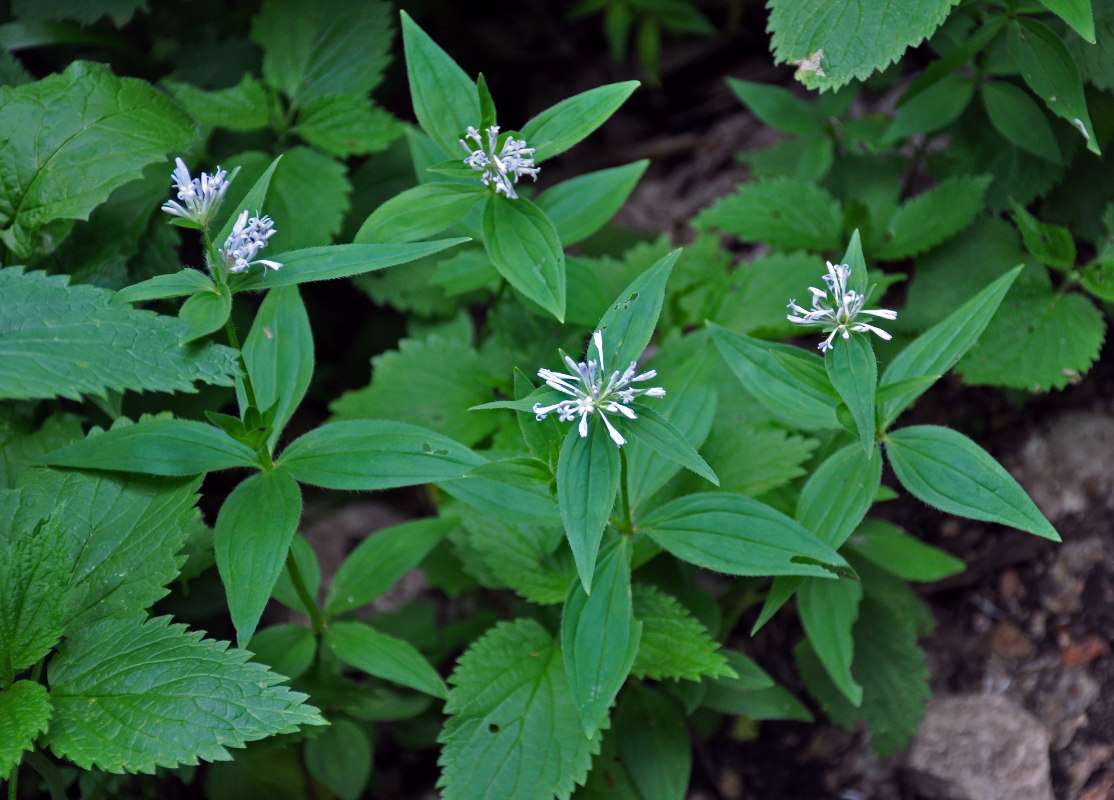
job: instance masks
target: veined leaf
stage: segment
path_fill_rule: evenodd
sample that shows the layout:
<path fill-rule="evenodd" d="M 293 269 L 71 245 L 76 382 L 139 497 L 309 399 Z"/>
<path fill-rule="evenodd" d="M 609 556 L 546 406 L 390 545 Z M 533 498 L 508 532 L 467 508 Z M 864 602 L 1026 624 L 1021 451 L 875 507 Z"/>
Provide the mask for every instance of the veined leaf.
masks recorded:
<path fill-rule="evenodd" d="M 854 651 L 852 628 L 858 616 L 862 593 L 861 583 L 847 577 L 834 581 L 804 580 L 798 592 L 797 605 L 801 621 L 813 650 L 831 679 L 853 706 L 861 706 L 863 697 L 863 688 L 853 677 L 851 669 Z"/>
<path fill-rule="evenodd" d="M 80 420 L 71 414 L 57 413 L 46 418 L 37 429 L 32 427 L 32 419 L 18 419 L 13 413 L 0 421 L 0 489 L 15 488 L 17 480 L 31 466 L 38 463 L 42 456 L 84 437 Z"/>
<path fill-rule="evenodd" d="M 402 124 L 387 111 L 375 105 L 366 97 L 358 97 L 348 94 L 338 94 L 319 97 L 301 107 L 294 131 L 308 143 L 334 156 L 342 158 L 385 150 L 402 132 Z"/>
<path fill-rule="evenodd" d="M 76 61 L 63 72 L 24 86 L 0 88 L 0 129 L 7 131 L 0 145 L 0 164 L 4 164 L 0 193 L 0 226 L 5 243 L 20 256 L 30 255 L 34 248 L 29 236 L 53 219 L 87 219 L 90 212 L 107 199 L 115 188 L 140 177 L 144 167 L 186 147 L 194 134 L 189 118 L 168 97 L 139 79 L 115 77 L 106 65 Z"/>
<path fill-rule="evenodd" d="M 934 581 L 963 572 L 966 566 L 963 561 L 942 550 L 924 543 L 904 532 L 890 522 L 870 518 L 862 523 L 848 541 L 855 552 L 881 568 L 905 580 L 918 581 Z"/>
<path fill-rule="evenodd" d="M 234 350 L 221 346 L 201 344 L 182 346 L 188 327 L 183 321 L 112 303 L 112 292 L 87 285 L 68 285 L 66 277 L 8 268 L 0 270 L 0 293 L 5 301 L 0 308 L 0 397 L 16 399 L 63 397 L 77 400 L 83 394 L 103 395 L 108 389 L 194 391 L 194 380 L 230 386 L 235 369 Z"/>
<path fill-rule="evenodd" d="M 649 164 L 648 159 L 629 164 L 585 174 L 562 182 L 548 189 L 537 198 L 537 206 L 544 211 L 553 224 L 563 245 L 568 246 L 587 238 L 604 226 L 619 209 L 627 199 Z"/>
<path fill-rule="evenodd" d="M 355 420 L 327 423 L 301 436 L 287 447 L 277 463 L 301 482 L 325 488 L 352 490 L 372 490 L 458 479 L 472 467 L 484 463 L 484 459 L 452 439 L 413 425 L 383 420 Z"/>
<path fill-rule="evenodd" d="M 777 130 L 806 137 L 818 135 L 822 132 L 825 119 L 818 107 L 801 99 L 786 88 L 772 84 L 751 82 L 728 77 L 726 81 L 730 89 L 747 108 L 764 122 Z"/>
<path fill-rule="evenodd" d="M 338 659 L 373 676 L 394 682 L 440 698 L 448 696 L 445 684 L 437 673 L 416 648 L 406 641 L 377 631 L 362 623 L 353 621 L 332 622 L 325 632 L 325 643 Z"/>
<path fill-rule="evenodd" d="M 716 229 L 734 235 L 747 242 L 767 242 L 771 247 L 792 250 L 804 248 L 815 251 L 834 250 L 841 246 L 843 238 L 843 216 L 839 202 L 825 189 L 812 182 L 796 178 L 782 177 L 741 184 L 735 194 L 721 199 L 695 217 L 693 223 L 699 230 Z"/>
<path fill-rule="evenodd" d="M 717 486 L 719 485 L 719 479 L 685 436 L 664 417 L 659 414 L 653 409 L 641 404 L 634 404 L 640 422 L 627 428 L 632 438 L 647 446 L 663 456 Z"/>
<path fill-rule="evenodd" d="M 117 303 L 127 302 L 132 303 L 191 295 L 197 292 L 215 290 L 215 285 L 211 278 L 198 270 L 186 268 L 175 273 L 159 275 L 119 290 L 112 296 L 112 302 Z"/>
<path fill-rule="evenodd" d="M 1041 4 L 1065 21 L 1082 37 L 1088 42 L 1092 44 L 1096 43 L 1095 26 L 1091 5 L 1091 0 L 1041 0 Z"/>
<path fill-rule="evenodd" d="M 560 321 L 564 320 L 566 305 L 566 269 L 564 253 L 556 229 L 542 210 L 525 198 L 509 199 L 496 194 L 489 198 L 484 208 L 483 222 L 484 244 L 492 261 L 500 273 L 514 288 L 552 314 Z"/>
<path fill-rule="evenodd" d="M 48 691 L 42 684 L 27 680 L 20 680 L 0 691 L 0 781 L 9 779 L 13 770 L 21 761 L 23 752 L 31 749 L 36 738 L 47 729 L 52 714 Z"/>
<path fill-rule="evenodd" d="M 249 662 L 250 652 L 228 648 L 227 643 L 204 639 L 201 632 L 188 632 L 185 625 L 170 625 L 168 616 L 146 620 L 136 617 L 110 620 L 75 632 L 66 640 L 48 666 L 53 718 L 45 741 L 56 755 L 87 769 L 93 767 L 109 772 L 152 772 L 158 767 L 230 759 L 227 747 L 240 747 L 249 741 L 298 730 L 300 726 L 325 724 L 316 709 L 303 703 L 308 697 L 278 684 L 283 678 L 260 664 Z"/>
<path fill-rule="evenodd" d="M 490 196 L 490 192 L 481 185 L 465 185 L 454 183 L 434 182 L 419 185 L 394 196 L 376 209 L 365 221 L 357 233 L 354 242 L 362 243 L 410 242 L 436 235 L 455 224 L 483 198 Z"/>
<path fill-rule="evenodd" d="M 372 766 L 372 743 L 361 726 L 343 717 L 331 718 L 329 727 L 319 736 L 307 740 L 305 744 L 305 755 L 306 767 L 313 777 L 341 800 L 358 800 L 362 795 L 370 777 Z"/>
<path fill-rule="evenodd" d="M 444 745 L 439 762 L 443 770 L 439 783 L 445 800 L 481 800 L 485 798 L 514 798 L 518 800 L 568 800 L 576 784 L 585 781 L 592 754 L 599 752 L 601 732 L 585 738 L 556 641 L 533 619 L 498 623 L 466 651 L 449 681 L 452 686 L 445 709 L 449 717 L 438 739 Z"/>
<path fill-rule="evenodd" d="M 193 119 L 203 125 L 238 131 L 258 130 L 267 127 L 270 121 L 270 106 L 265 86 L 249 73 L 245 73 L 237 85 L 213 91 L 206 91 L 187 82 L 165 79 L 162 84 L 186 110 Z"/>
<path fill-rule="evenodd" d="M 984 194 L 992 179 L 990 175 L 952 177 L 903 204 L 894 214 L 882 242 L 870 252 L 876 259 L 897 260 L 919 254 L 938 245 L 967 227 L 984 207 Z"/>
<path fill-rule="evenodd" d="M 827 457 L 807 480 L 798 500 L 795 517 L 800 523 L 834 548 L 839 548 L 854 531 L 873 504 L 881 482 L 882 460 L 876 444 L 869 453 L 855 445 L 848 445 Z"/>
<path fill-rule="evenodd" d="M 869 338 L 865 335 L 853 336 L 834 347 L 825 355 L 825 366 L 833 387 L 838 391 L 852 418 L 865 452 L 871 456 L 875 445 L 875 396 L 877 381 L 877 363 Z"/>
<path fill-rule="evenodd" d="M 634 279 L 619 295 L 600 319 L 596 327 L 603 335 L 604 351 L 604 362 L 612 369 L 623 370 L 642 356 L 656 327 L 664 299 L 665 287 L 671 271 L 681 251 L 677 248 L 660 259 Z M 590 360 L 597 356 L 594 344 L 589 344 L 587 356 Z"/>
<path fill-rule="evenodd" d="M 689 786 L 692 761 L 692 747 L 685 719 L 676 702 L 666 694 L 638 684 L 632 684 L 624 694 L 615 715 L 614 736 L 617 741 L 620 760 L 626 767 L 642 798 L 657 800 L 684 800 Z"/>
<path fill-rule="evenodd" d="M 731 675 L 733 671 L 719 646 L 702 623 L 674 598 L 653 586 L 636 582 L 632 588 L 634 617 L 642 623 L 642 636 L 637 655 L 631 668 L 631 674 L 637 678 L 664 679 L 698 681 L 702 678 Z"/>
<path fill-rule="evenodd" d="M 423 129 L 443 150 L 442 158 L 460 151 L 459 141 L 468 127 L 482 124 L 476 85 L 448 54 L 433 41 L 412 19 L 405 11 L 400 11 L 403 42 L 411 97 L 415 115 Z"/>
<path fill-rule="evenodd" d="M 270 667 L 276 672 L 293 680 L 306 672 L 312 664 L 317 651 L 317 642 L 312 631 L 308 628 L 301 625 L 287 623 L 269 626 L 256 632 L 247 647 L 255 656 L 256 660 Z"/>
<path fill-rule="evenodd" d="M 639 85 L 639 81 L 627 81 L 595 88 L 566 99 L 543 111 L 526 123 L 522 128 L 521 135 L 535 149 L 535 162 L 539 163 L 568 149 L 586 137 L 608 119 Z"/>
<path fill-rule="evenodd" d="M 559 526 L 546 526 L 509 521 L 504 518 L 480 514 L 465 515 L 464 523 L 469 535 L 469 541 L 495 579 L 531 602 L 542 605 L 562 603 L 568 594 L 570 585 L 577 581 L 575 565 L 568 552 L 559 546 L 565 541 L 564 529 Z"/>
<path fill-rule="evenodd" d="M 921 500 L 946 512 L 974 519 L 996 522 L 1021 529 L 1060 542 L 1059 535 L 1012 476 L 984 450 L 967 437 L 951 429 L 928 425 L 904 427 L 889 433 L 885 440 L 887 454 L 898 478 L 904 487 Z"/>
<path fill-rule="evenodd" d="M 560 513 L 584 590 L 590 592 L 598 552 L 603 533 L 615 501 L 620 481 L 620 461 L 618 449 L 607 433 L 601 420 L 591 419 L 587 437 L 581 437 L 575 425 L 568 431 L 559 456 L 557 471 L 557 494 Z"/>
<path fill-rule="evenodd" d="M 1005 81 L 982 83 L 981 91 L 983 103 L 990 121 L 1002 136 L 1020 148 L 1058 165 L 1062 163 L 1060 148 L 1048 119 L 1031 95 L 1019 87 Z"/>

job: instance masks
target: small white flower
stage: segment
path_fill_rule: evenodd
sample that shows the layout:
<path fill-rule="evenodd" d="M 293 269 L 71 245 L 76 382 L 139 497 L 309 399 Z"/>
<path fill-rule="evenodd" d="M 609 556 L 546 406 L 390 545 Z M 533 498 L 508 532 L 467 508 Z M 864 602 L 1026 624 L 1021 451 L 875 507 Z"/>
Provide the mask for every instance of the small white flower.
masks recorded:
<path fill-rule="evenodd" d="M 542 420 L 551 412 L 556 411 L 561 422 L 568 422 L 579 416 L 579 436 L 588 436 L 588 419 L 591 414 L 598 413 L 610 437 L 618 447 L 627 442 L 606 415 L 617 413 L 629 419 L 636 419 L 637 415 L 628 405 L 640 396 L 660 398 L 666 396 L 663 388 L 632 388 L 631 383 L 656 378 L 656 370 L 650 370 L 636 375 L 636 362 L 631 362 L 624 372 L 613 371 L 608 379 L 603 358 L 602 333 L 598 331 L 592 334 L 597 353 L 597 360 L 578 363 L 565 354 L 564 359 L 573 374 L 559 373 L 543 368 L 537 372 L 549 387 L 573 397 L 548 406 L 537 403 L 532 407 L 538 421 Z"/>
<path fill-rule="evenodd" d="M 820 324 L 829 335 L 818 347 L 824 352 L 833 346 L 833 340 L 838 333 L 846 340 L 850 338 L 850 332 L 872 332 L 886 340 L 892 339 L 891 335 L 883 330 L 860 320 L 861 315 L 868 315 L 893 321 L 898 316 L 896 311 L 884 309 L 862 309 L 866 298 L 853 290 L 847 290 L 847 282 L 851 271 L 848 265 L 827 263 L 828 273 L 822 277 L 828 287 L 826 291 L 810 286 L 812 297 L 812 310 L 806 310 L 791 300 L 787 307 L 795 313 L 786 316 L 789 321 L 800 324 Z"/>
<path fill-rule="evenodd" d="M 275 234 L 273 221 L 267 216 L 249 218 L 249 212 L 245 209 L 238 217 L 231 233 L 219 253 L 227 269 L 233 273 L 241 273 L 254 264 L 261 264 L 265 269 L 269 267 L 276 270 L 283 266 L 279 262 L 256 258 L 260 250 L 267 245 L 268 239 Z"/>
<path fill-rule="evenodd" d="M 192 178 L 183 160 L 179 157 L 175 159 L 176 167 L 172 173 L 172 185 L 177 188 L 177 197 L 182 203 L 172 200 L 167 201 L 161 208 L 164 212 L 193 222 L 203 228 L 207 227 L 227 190 L 230 183 L 226 180 L 227 172 L 220 168 L 212 175 L 202 172 L 200 178 Z"/>
<path fill-rule="evenodd" d="M 497 193 L 501 191 L 509 198 L 518 198 L 513 186 L 521 175 L 528 175 L 535 180 L 540 168 L 534 166 L 533 156 L 535 148 L 526 147 L 526 141 L 508 136 L 496 153 L 499 137 L 499 126 L 492 126 L 486 129 L 487 141 L 486 148 L 481 135 L 474 126 L 469 126 L 466 131 L 465 138 L 458 140 L 468 155 L 463 162 L 475 171 L 483 173 L 481 180 L 486 186 L 494 183 Z M 475 147 L 470 146 L 465 139 L 473 140 Z"/>

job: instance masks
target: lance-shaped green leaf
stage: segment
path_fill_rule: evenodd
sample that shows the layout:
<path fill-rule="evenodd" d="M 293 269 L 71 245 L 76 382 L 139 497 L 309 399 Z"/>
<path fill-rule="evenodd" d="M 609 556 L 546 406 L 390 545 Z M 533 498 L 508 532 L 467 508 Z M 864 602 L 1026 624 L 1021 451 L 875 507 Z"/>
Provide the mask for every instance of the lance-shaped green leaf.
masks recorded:
<path fill-rule="evenodd" d="M 0 781 L 9 779 L 13 770 L 20 762 L 24 752 L 31 749 L 36 738 L 48 727 L 52 712 L 48 692 L 44 685 L 28 680 L 21 680 L 0 691 Z"/>
<path fill-rule="evenodd" d="M 405 11 L 401 11 L 401 25 L 409 85 L 414 112 L 423 130 L 439 144 L 446 155 L 460 152 L 459 142 L 467 127 L 480 124 L 481 116 L 476 85 L 448 54 L 423 32 Z"/>
<path fill-rule="evenodd" d="M 282 454 L 278 464 L 301 482 L 330 489 L 365 490 L 392 488 L 461 478 L 470 468 L 484 463 L 484 459 L 466 447 L 449 438 L 414 425 L 384 420 L 354 420 L 328 423 L 305 434 L 290 444 Z"/>
<path fill-rule="evenodd" d="M 47 455 L 42 462 L 54 466 L 145 473 L 167 476 L 191 476 L 215 470 L 237 467 L 259 467 L 259 458 L 250 448 L 232 438 L 215 426 L 191 420 L 149 420 L 90 435 L 86 439 Z"/>
<path fill-rule="evenodd" d="M 640 684 L 632 684 L 625 693 L 616 711 L 613 734 L 617 741 L 620 760 L 626 767 L 642 798 L 653 800 L 684 800 L 690 781 L 692 762 L 692 747 L 685 718 L 675 700 L 663 691 L 656 691 Z"/>
<path fill-rule="evenodd" d="M 413 243 L 333 245 L 301 249 L 278 254 L 273 258 L 284 265 L 280 270 L 251 270 L 241 274 L 231 284 L 233 291 L 256 290 L 354 276 L 415 260 L 467 241 L 467 236 Z"/>
<path fill-rule="evenodd" d="M 780 131 L 806 136 L 812 136 L 821 133 L 826 120 L 824 114 L 817 105 L 806 102 L 784 87 L 765 83 L 751 82 L 728 77 L 726 81 L 730 89 L 747 108 L 768 125 Z"/>
<path fill-rule="evenodd" d="M 1041 4 L 1065 21 L 1081 36 L 1088 42 L 1092 44 L 1096 43 L 1095 24 L 1090 0 L 1040 0 Z"/>
<path fill-rule="evenodd" d="M 873 349 L 866 335 L 853 335 L 829 349 L 824 359 L 827 372 L 833 386 L 840 395 L 851 414 L 864 450 L 869 454 L 873 452 L 875 435 L 875 394 L 877 382 L 877 364 Z"/>
<path fill-rule="evenodd" d="M 600 319 L 595 329 L 604 334 L 604 360 L 610 369 L 622 372 L 629 364 L 637 361 L 643 354 L 657 325 L 664 299 L 665 287 L 674 264 L 681 253 L 681 249 L 676 249 L 660 259 L 634 279 L 619 295 Z M 590 343 L 588 350 L 588 359 L 595 358 L 595 345 Z"/>
<path fill-rule="evenodd" d="M 332 622 L 325 632 L 325 643 L 337 658 L 348 665 L 374 676 L 413 688 L 439 698 L 447 697 L 447 690 L 443 680 L 416 648 L 408 642 L 375 630 L 362 623 L 353 621 Z"/>
<path fill-rule="evenodd" d="M 493 263 L 501 274 L 514 288 L 552 314 L 560 321 L 564 321 L 566 298 L 566 271 L 564 254 L 556 229 L 542 210 L 525 198 L 510 199 L 494 194 L 486 203 L 483 217 L 484 245 Z"/>
<path fill-rule="evenodd" d="M 945 374 L 976 341 L 992 318 L 1003 298 L 1023 267 L 1018 266 L 997 279 L 956 310 L 913 341 L 893 359 L 883 373 L 879 385 L 880 390 L 908 379 Z M 908 390 L 880 404 L 881 428 L 886 429 L 929 385 L 910 385 Z"/>
<path fill-rule="evenodd" d="M 210 277 L 197 270 L 187 268 L 171 274 L 159 275 L 124 288 L 116 292 L 111 298 L 114 303 L 132 303 L 191 295 L 198 292 L 215 290 L 215 285 Z"/>
<path fill-rule="evenodd" d="M 649 164 L 647 159 L 626 165 L 598 171 L 575 177 L 560 183 L 543 192 L 537 199 L 537 204 L 546 214 L 553 224 L 563 245 L 568 246 L 587 238 L 604 226 L 624 203 Z"/>
<path fill-rule="evenodd" d="M 356 608 L 369 602 L 392 586 L 403 574 L 417 566 L 425 557 L 458 523 L 456 519 L 439 517 L 414 521 L 375 531 L 351 552 L 340 566 L 328 589 L 323 609 L 329 614 L 335 614 Z"/>
<path fill-rule="evenodd" d="M 1016 202 L 1012 202 L 1015 222 L 1021 234 L 1027 250 L 1044 264 L 1062 271 L 1069 271 L 1074 268 L 1076 260 L 1076 247 L 1070 230 L 1063 226 L 1042 222 L 1032 215 Z"/>
<path fill-rule="evenodd" d="M 523 126 L 521 134 L 532 147 L 536 148 L 534 162 L 539 163 L 568 149 L 589 135 L 612 115 L 639 85 L 639 81 L 626 81 L 592 89 L 562 101 L 541 112 Z"/>
<path fill-rule="evenodd" d="M 427 183 L 407 190 L 386 201 L 368 217 L 355 236 L 354 243 L 408 242 L 423 239 L 436 234 L 455 224 L 481 199 L 489 195 L 489 191 L 481 185 L 470 186 L 453 183 Z"/>
<path fill-rule="evenodd" d="M 10 535 L 0 535 L 0 685 L 9 685 L 17 672 L 32 666 L 46 655 L 62 636 L 69 613 L 73 592 L 71 582 L 74 564 L 66 539 L 67 529 L 60 521 L 66 510 L 62 505 L 51 519 L 38 520 L 31 528 L 24 519 L 14 524 Z"/>
<path fill-rule="evenodd" d="M 4 166 L 0 192 L 0 234 L 8 246 L 23 257 L 35 249 L 28 236 L 54 219 L 87 219 L 90 212 L 107 199 L 114 189 L 138 178 L 146 165 L 164 159 L 167 153 L 184 149 L 194 135 L 190 119 L 171 99 L 142 80 L 116 77 L 106 65 L 75 61 L 63 72 L 34 83 L 0 89 L 0 128 L 6 132 L 0 147 L 0 161 Z"/>
<path fill-rule="evenodd" d="M 485 798 L 514 798 L 518 800 L 549 800 L 570 797 L 575 785 L 584 782 L 593 754 L 599 752 L 601 734 L 597 731 L 590 739 L 584 736 L 558 645 L 539 623 L 527 619 L 500 623 L 479 638 L 460 659 L 449 683 L 453 685 L 444 710 L 449 716 L 438 739 L 444 746 L 439 761 L 443 771 L 439 782 L 444 800 L 481 800 Z"/>
<path fill-rule="evenodd" d="M 953 430 L 937 426 L 922 425 L 908 427 L 889 433 L 885 439 L 887 454 L 897 476 L 904 487 L 921 500 L 946 512 L 974 519 L 1001 523 L 1059 542 L 1059 535 L 1018 483 L 993 457 L 967 437 Z"/>
<path fill-rule="evenodd" d="M 1077 67 L 1060 37 L 1044 24 L 1028 17 L 1018 17 L 1008 25 L 1009 53 L 1029 86 L 1045 103 L 1052 112 L 1066 120 L 1085 138 L 1088 150 L 1099 156 L 1100 151 L 1089 115 L 1081 78 Z"/>
<path fill-rule="evenodd" d="M 566 672 L 585 736 L 590 738 L 602 725 L 617 694 L 630 671 L 639 647 L 643 624 L 634 618 L 631 595 L 629 558 L 625 543 L 610 549 L 603 555 L 593 576 L 592 593 L 588 595 L 578 583 L 573 583 L 566 598 L 561 619 L 561 644 Z"/>
<path fill-rule="evenodd" d="M 296 286 L 270 290 L 256 313 L 255 320 L 242 348 L 242 354 L 251 380 L 259 410 L 275 409 L 269 443 L 272 448 L 286 424 L 304 396 L 312 377 L 314 366 L 314 343 L 307 313 Z M 241 413 L 247 410 L 247 399 L 238 385 Z"/>
<path fill-rule="evenodd" d="M 66 276 L 52 275 L 9 267 L 0 271 L 0 359 L 0 398 L 23 399 L 61 396 L 77 400 L 83 394 L 103 395 L 106 390 L 194 391 L 193 382 L 199 380 L 220 385 L 230 385 L 235 367 L 235 352 L 226 347 L 200 344 L 184 346 L 180 343 L 187 331 L 187 322 L 111 302 L 112 292 L 89 285 L 68 285 Z"/>
<path fill-rule="evenodd" d="M 372 764 L 372 743 L 361 726 L 343 717 L 334 717 L 325 731 L 319 736 L 307 740 L 305 744 L 305 759 L 306 767 L 312 777 L 341 800 L 358 800 L 363 794 L 371 774 Z"/>
<path fill-rule="evenodd" d="M 1004 81 L 982 83 L 981 92 L 984 107 L 993 126 L 1003 137 L 1018 147 L 1058 165 L 1063 164 L 1059 145 L 1047 116 L 1029 93 L 1014 84 Z"/>
<path fill-rule="evenodd" d="M 637 403 L 632 406 L 638 415 L 638 422 L 625 428 L 632 439 L 638 441 L 677 464 L 718 486 L 720 482 L 714 472 L 684 435 L 668 420 L 653 409 Z"/>
<path fill-rule="evenodd" d="M 854 652 L 852 632 L 862 597 L 862 584 L 847 577 L 834 581 L 805 580 L 800 587 L 797 598 L 798 611 L 808 639 L 821 663 L 835 684 L 854 706 L 861 706 L 863 689 L 850 673 Z"/>
<path fill-rule="evenodd" d="M 812 575 L 823 578 L 833 578 L 833 572 L 821 565 L 846 566 L 846 562 L 829 546 L 797 522 L 763 503 L 745 496 L 722 493 L 698 493 L 676 499 L 651 512 L 639 521 L 639 529 L 678 558 L 703 567 L 728 574 L 761 576 L 772 575 Z"/>
<path fill-rule="evenodd" d="M 217 567 L 225 588 L 230 615 L 237 634 L 238 645 L 243 646 L 251 639 L 276 582 L 285 565 L 291 542 L 301 517 L 302 497 L 296 481 L 287 473 L 277 470 L 269 472 L 258 472 L 240 483 L 225 500 L 218 515 L 214 530 L 214 549 Z"/>
<path fill-rule="evenodd" d="M 74 633 L 64 643 L 47 667 L 54 716 L 44 741 L 58 757 L 68 759 L 85 770 L 92 767 L 109 772 L 154 772 L 157 767 L 230 759 L 229 747 L 241 747 L 248 741 L 297 731 L 300 726 L 325 724 L 317 710 L 303 703 L 308 697 L 278 684 L 284 679 L 261 664 L 248 661 L 251 654 L 187 630 L 185 625 L 169 625 L 169 616 L 149 619 L 133 617 L 106 621 Z"/>
<path fill-rule="evenodd" d="M 881 483 L 882 464 L 875 444 L 868 453 L 855 445 L 849 445 L 830 455 L 810 476 L 801 492 L 794 517 L 803 525 L 837 550 L 857 527 L 873 504 Z"/>
<path fill-rule="evenodd" d="M 558 459 L 556 480 L 559 510 L 584 591 L 590 592 L 601 539 L 616 498 L 620 477 L 620 459 L 618 449 L 600 420 L 590 420 L 588 436 L 581 437 L 575 425 L 567 434 Z"/>
<path fill-rule="evenodd" d="M 782 363 L 783 358 L 809 362 L 823 370 L 823 364 L 818 356 L 787 345 L 763 341 L 734 332 L 713 323 L 708 323 L 712 337 L 722 357 L 746 389 L 774 414 L 804 428 L 840 428 L 835 411 L 839 402 L 814 386 L 803 382 L 786 370 Z"/>
<path fill-rule="evenodd" d="M 963 572 L 966 566 L 964 562 L 943 550 L 924 543 L 904 532 L 894 525 L 884 520 L 871 519 L 863 522 L 849 539 L 849 544 L 858 554 L 885 570 L 905 580 L 916 581 L 934 581 Z"/>
<path fill-rule="evenodd" d="M 187 326 L 182 335 L 182 343 L 192 342 L 224 327 L 231 313 L 231 294 L 227 287 L 199 292 L 189 297 L 183 304 L 179 312 L 179 317 Z"/>

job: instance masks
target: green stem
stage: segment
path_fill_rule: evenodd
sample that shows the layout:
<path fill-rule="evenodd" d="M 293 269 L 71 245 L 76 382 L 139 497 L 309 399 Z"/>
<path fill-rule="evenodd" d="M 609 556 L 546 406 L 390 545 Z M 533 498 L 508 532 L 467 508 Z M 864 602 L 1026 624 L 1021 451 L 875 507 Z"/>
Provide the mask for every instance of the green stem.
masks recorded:
<path fill-rule="evenodd" d="M 326 626 L 326 622 L 319 609 L 315 600 L 310 593 L 296 561 L 293 551 L 288 554 L 285 566 L 295 589 L 311 621 L 312 627 L 316 634 L 320 634 Z"/>
<path fill-rule="evenodd" d="M 27 765 L 32 767 L 43 779 L 47 784 L 52 800 L 66 800 L 66 793 L 65 784 L 61 774 L 57 767 L 38 750 L 30 750 L 25 753 L 24 757 Z M 10 783 L 9 796 L 10 800 L 15 800 L 15 792 L 16 776 L 14 773 Z"/>

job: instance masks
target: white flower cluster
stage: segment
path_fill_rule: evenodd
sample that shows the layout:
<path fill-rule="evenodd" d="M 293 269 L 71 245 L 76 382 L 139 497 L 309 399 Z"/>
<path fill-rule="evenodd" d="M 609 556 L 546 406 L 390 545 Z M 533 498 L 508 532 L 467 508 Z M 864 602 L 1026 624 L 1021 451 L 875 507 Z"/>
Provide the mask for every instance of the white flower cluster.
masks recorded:
<path fill-rule="evenodd" d="M 533 156 L 535 149 L 527 147 L 524 139 L 517 140 L 512 136 L 508 136 L 497 154 L 499 126 L 492 126 L 486 129 L 487 141 L 486 148 L 481 135 L 474 126 L 468 126 L 465 137 L 459 140 L 460 144 L 469 155 L 463 161 L 475 171 L 483 173 L 481 180 L 486 186 L 494 183 L 497 193 L 501 191 L 509 198 L 518 198 L 513 186 L 521 175 L 528 175 L 535 180 L 540 168 L 534 166 Z M 464 139 L 473 140 L 475 147 L 470 146 Z"/>
<path fill-rule="evenodd" d="M 626 442 L 606 414 L 618 413 L 629 419 L 636 419 L 637 415 L 628 405 L 640 396 L 660 398 L 666 396 L 663 388 L 633 388 L 631 384 L 656 377 L 656 371 L 652 370 L 636 375 L 636 363 L 632 362 L 623 373 L 614 370 L 608 378 L 603 358 L 602 333 L 598 331 L 592 334 L 597 353 L 597 360 L 578 363 L 565 354 L 564 359 L 573 374 L 559 373 L 543 368 L 537 372 L 549 387 L 573 397 L 548 406 L 537 403 L 532 408 L 539 422 L 553 411 L 557 411 L 560 421 L 565 422 L 579 416 L 579 436 L 586 437 L 588 433 L 588 419 L 591 414 L 598 413 L 611 438 L 618 447 Z"/>
<path fill-rule="evenodd" d="M 863 314 L 889 320 L 897 319 L 897 311 L 882 309 L 862 309 L 866 298 L 853 290 L 846 289 L 851 270 L 848 265 L 827 263 L 828 273 L 823 276 L 827 290 L 810 287 L 812 295 L 812 309 L 808 310 L 796 304 L 795 300 L 789 301 L 788 308 L 795 313 L 787 316 L 788 321 L 799 324 L 823 324 L 823 331 L 830 334 L 818 347 L 823 352 L 832 347 L 834 338 L 838 333 L 845 340 L 850 338 L 850 332 L 872 332 L 886 340 L 892 339 L 890 334 L 879 328 L 860 320 Z"/>
<path fill-rule="evenodd" d="M 283 265 L 279 262 L 257 258 L 259 251 L 266 246 L 269 238 L 275 234 L 273 221 L 267 216 L 249 218 L 249 212 L 245 209 L 239 216 L 224 246 L 219 253 L 229 271 L 233 273 L 243 272 L 251 266 L 257 264 L 277 270 Z"/>
<path fill-rule="evenodd" d="M 177 197 L 181 202 L 169 200 L 160 209 L 170 214 L 193 222 L 203 228 L 207 227 L 228 188 L 227 171 L 220 168 L 212 175 L 202 172 L 200 178 L 193 179 L 181 157 L 175 159 L 176 167 L 172 173 L 172 184 L 177 190 Z"/>

